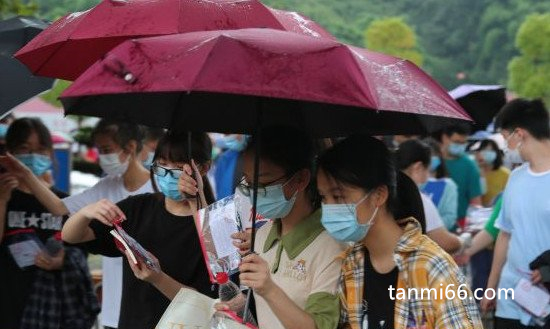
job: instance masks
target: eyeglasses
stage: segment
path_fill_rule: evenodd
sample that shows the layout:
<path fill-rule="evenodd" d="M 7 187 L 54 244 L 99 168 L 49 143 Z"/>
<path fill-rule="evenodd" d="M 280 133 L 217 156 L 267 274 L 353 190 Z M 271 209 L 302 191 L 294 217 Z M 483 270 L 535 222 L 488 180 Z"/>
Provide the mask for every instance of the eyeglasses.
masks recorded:
<path fill-rule="evenodd" d="M 279 177 L 279 178 L 267 183 L 258 183 L 258 196 L 266 197 L 267 193 L 267 188 L 272 185 L 281 180 L 287 177 L 287 175 L 286 175 Z M 248 196 L 252 195 L 253 191 L 253 186 L 250 186 L 246 181 L 244 176 L 239 183 L 237 187 L 242 194 L 246 196 Z"/>
<path fill-rule="evenodd" d="M 166 177 L 169 173 L 171 177 L 177 179 L 182 175 L 183 171 L 182 169 L 176 168 L 166 168 L 159 165 L 155 163 L 154 165 L 153 163 L 152 169 L 154 174 L 160 177 Z"/>

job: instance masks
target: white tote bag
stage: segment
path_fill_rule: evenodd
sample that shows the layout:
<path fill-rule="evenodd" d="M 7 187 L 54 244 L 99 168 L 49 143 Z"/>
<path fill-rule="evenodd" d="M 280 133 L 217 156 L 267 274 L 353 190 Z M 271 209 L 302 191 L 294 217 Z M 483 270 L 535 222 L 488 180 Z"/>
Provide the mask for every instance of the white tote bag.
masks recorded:
<path fill-rule="evenodd" d="M 210 323 L 215 311 L 214 306 L 216 300 L 191 289 L 183 288 L 178 293 L 166 310 L 156 327 L 156 329 L 186 329 L 190 328 L 197 329 L 205 329 L 210 328 Z"/>

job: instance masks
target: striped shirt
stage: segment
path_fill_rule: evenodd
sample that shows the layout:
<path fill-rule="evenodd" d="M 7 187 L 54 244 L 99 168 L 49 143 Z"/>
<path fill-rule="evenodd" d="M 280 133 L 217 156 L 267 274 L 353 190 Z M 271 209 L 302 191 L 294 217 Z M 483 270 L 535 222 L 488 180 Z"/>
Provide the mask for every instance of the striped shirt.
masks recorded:
<path fill-rule="evenodd" d="M 394 258 L 399 271 L 397 283 L 392 295 L 395 299 L 394 325 L 396 329 L 422 328 L 429 329 L 441 328 L 452 329 L 483 328 L 479 312 L 472 294 L 466 283 L 466 279 L 450 256 L 428 237 L 422 234 L 420 225 L 413 217 L 399 221 L 399 225 L 403 227 L 404 231 L 395 249 Z M 364 261 L 365 253 L 363 243 L 357 243 L 340 256 L 343 260 L 339 289 L 340 298 L 342 305 L 340 323 L 340 328 L 353 329 L 367 329 L 362 327 L 365 311 L 367 307 L 363 294 L 365 278 Z M 410 288 L 416 288 L 416 293 Z M 399 291 L 406 293 L 400 295 Z"/>

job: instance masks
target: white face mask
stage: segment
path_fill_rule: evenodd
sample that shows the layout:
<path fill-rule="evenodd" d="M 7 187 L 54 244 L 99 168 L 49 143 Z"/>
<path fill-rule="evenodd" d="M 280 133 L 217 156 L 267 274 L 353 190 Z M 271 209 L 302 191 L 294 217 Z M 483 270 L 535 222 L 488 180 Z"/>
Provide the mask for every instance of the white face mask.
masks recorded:
<path fill-rule="evenodd" d="M 99 154 L 99 163 L 102 170 L 108 175 L 120 175 L 124 174 L 127 170 L 129 165 L 129 157 L 122 163 L 120 160 L 120 154 L 122 154 L 122 151 L 117 153 L 103 154 Z"/>
<path fill-rule="evenodd" d="M 519 151 L 522 145 L 521 141 L 517 144 L 515 149 L 510 149 L 509 146 L 509 140 L 514 136 L 515 132 L 515 130 L 505 141 L 505 161 L 508 162 L 512 164 L 520 164 L 524 162 L 524 160 L 521 155 Z"/>

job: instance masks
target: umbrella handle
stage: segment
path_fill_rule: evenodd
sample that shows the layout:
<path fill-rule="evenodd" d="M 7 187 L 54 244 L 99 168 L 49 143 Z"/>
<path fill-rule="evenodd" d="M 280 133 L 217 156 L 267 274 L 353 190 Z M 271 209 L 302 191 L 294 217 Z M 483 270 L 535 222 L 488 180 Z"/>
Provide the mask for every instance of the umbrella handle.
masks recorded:
<path fill-rule="evenodd" d="M 260 160 L 261 142 L 261 138 L 263 118 L 263 103 L 261 98 L 258 98 L 258 105 L 257 120 L 255 137 L 256 139 L 255 152 L 254 167 L 253 190 L 252 215 L 251 240 L 250 253 L 254 253 L 255 236 L 256 230 L 255 225 L 257 213 L 257 198 L 259 181 Z M 246 301 L 243 314 L 243 325 L 247 321 L 245 320 L 248 316 L 251 299 L 252 291 L 250 287 L 247 293 Z"/>

